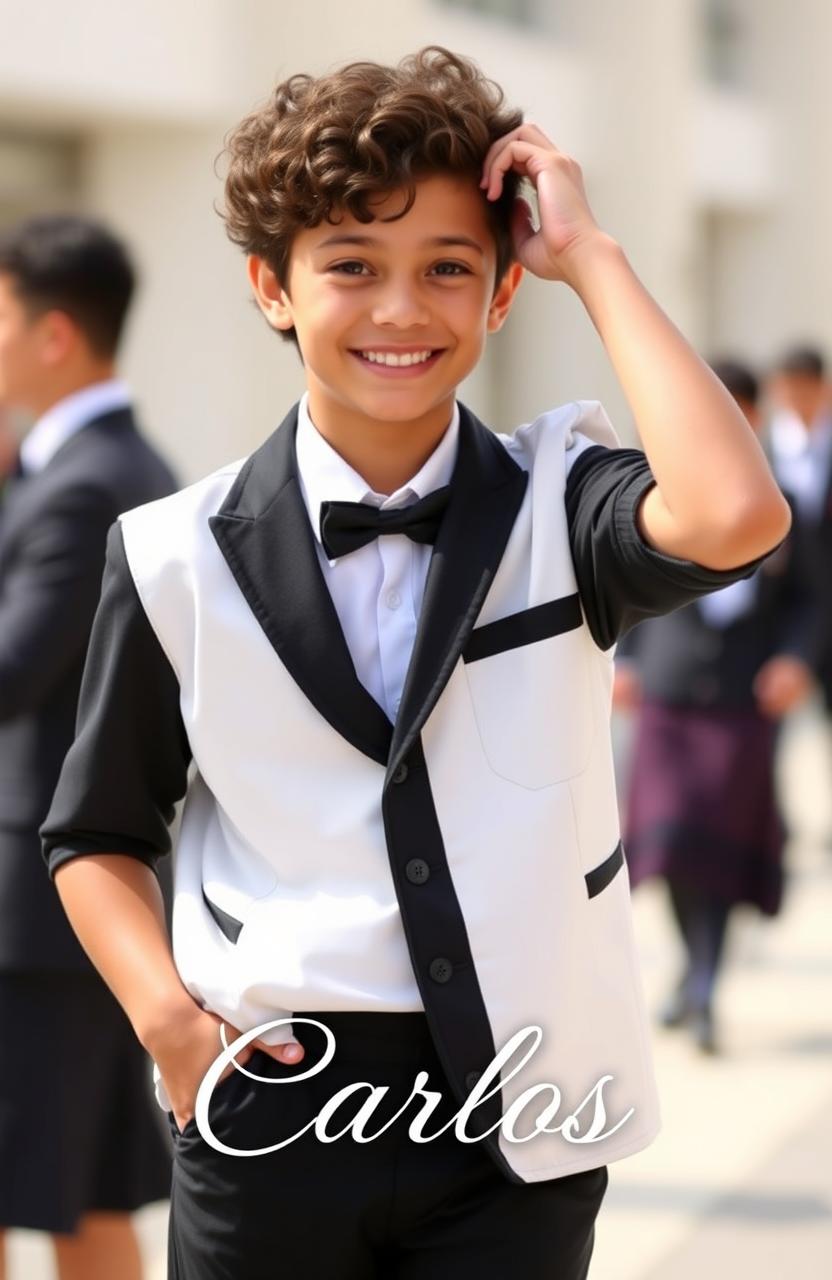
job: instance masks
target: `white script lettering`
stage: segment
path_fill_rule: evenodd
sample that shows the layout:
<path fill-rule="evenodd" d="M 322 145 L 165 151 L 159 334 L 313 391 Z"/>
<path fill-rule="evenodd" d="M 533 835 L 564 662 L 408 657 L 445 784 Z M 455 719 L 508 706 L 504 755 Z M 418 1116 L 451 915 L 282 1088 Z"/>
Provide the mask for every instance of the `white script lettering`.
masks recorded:
<path fill-rule="evenodd" d="M 402 1116 L 415 1098 L 423 1104 L 411 1121 L 408 1132 L 413 1142 L 426 1143 L 435 1140 L 453 1125 L 459 1142 L 477 1142 L 500 1129 L 508 1142 L 526 1142 L 540 1133 L 559 1134 L 569 1143 L 595 1143 L 615 1133 L 635 1113 L 633 1106 L 611 1129 L 604 1129 L 607 1117 L 602 1090 L 614 1077 L 608 1073 L 599 1079 L 577 1107 L 558 1124 L 550 1127 L 562 1105 L 561 1091 L 555 1084 L 543 1083 L 529 1087 L 515 1099 L 500 1120 L 485 1132 L 473 1137 L 466 1132 L 466 1123 L 478 1107 L 500 1092 L 534 1055 L 542 1039 L 542 1028 L 533 1024 L 516 1032 L 493 1059 L 455 1115 L 435 1133 L 424 1135 L 424 1126 L 441 1101 L 441 1093 L 426 1088 L 429 1073 L 419 1070 L 406 1103 L 376 1132 L 367 1134 L 365 1128 L 389 1089 L 360 1080 L 334 1093 L 318 1114 L 291 1136 L 270 1146 L 243 1150 L 228 1146 L 215 1135 L 208 1119 L 209 1103 L 219 1077 L 238 1052 L 272 1028 L 306 1022 L 323 1030 L 327 1044 L 322 1057 L 305 1071 L 284 1079 L 259 1075 L 234 1062 L 235 1069 L 255 1081 L 269 1085 L 287 1086 L 314 1076 L 325 1069 L 335 1054 L 335 1037 L 329 1028 L 315 1020 L 300 1015 L 267 1022 L 244 1032 L 233 1043 L 226 1045 L 204 1076 L 196 1096 L 195 1117 L 198 1130 L 206 1142 L 220 1153 L 248 1157 L 269 1154 L 288 1146 L 314 1127 L 317 1140 L 328 1144 L 351 1132 L 355 1142 L 366 1143 L 375 1140 Z M 361 1091 L 368 1093 L 354 1118 L 337 1132 L 329 1133 L 327 1128 L 339 1107 Z M 524 1137 L 517 1136 L 515 1127 L 520 1116 L 541 1094 L 550 1096 L 531 1132 Z M 501 1076 L 501 1068 L 530 1035 L 535 1040 L 522 1059 L 505 1075 Z M 588 1130 L 581 1135 L 579 1117 L 594 1099 L 594 1109 Z"/>

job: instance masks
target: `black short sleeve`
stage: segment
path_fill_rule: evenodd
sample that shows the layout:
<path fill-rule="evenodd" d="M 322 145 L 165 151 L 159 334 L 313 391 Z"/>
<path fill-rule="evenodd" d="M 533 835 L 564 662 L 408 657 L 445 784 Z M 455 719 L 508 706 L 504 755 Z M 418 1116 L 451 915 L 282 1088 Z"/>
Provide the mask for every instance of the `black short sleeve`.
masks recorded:
<path fill-rule="evenodd" d="M 191 753 L 180 712 L 178 680 L 151 627 L 136 590 L 126 558 L 120 524 L 110 527 L 101 596 L 93 625 L 80 694 L 75 740 L 65 759 L 51 807 L 40 832 L 50 879 L 63 862 L 90 853 L 118 853 L 134 856 L 152 866 L 171 849 L 169 829 L 177 801 L 185 794 Z"/>
<path fill-rule="evenodd" d="M 750 576 L 777 547 L 751 562 L 728 570 L 716 570 L 657 551 L 642 538 L 635 518 L 640 500 L 656 482 L 644 452 L 633 448 L 583 447 L 569 468 L 565 497 L 571 551 L 582 605 L 591 633 L 601 649 L 606 650 L 642 619 L 669 613 L 703 595 Z"/>

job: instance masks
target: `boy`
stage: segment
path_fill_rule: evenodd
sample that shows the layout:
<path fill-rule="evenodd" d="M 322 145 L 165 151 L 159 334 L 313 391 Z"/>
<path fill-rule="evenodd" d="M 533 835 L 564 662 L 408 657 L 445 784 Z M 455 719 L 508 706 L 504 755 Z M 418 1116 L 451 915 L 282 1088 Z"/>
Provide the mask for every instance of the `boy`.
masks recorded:
<path fill-rule="evenodd" d="M 131 513 L 114 532 L 78 734 L 44 830 L 46 858 L 71 921 L 155 1059 L 177 1131 L 170 1236 L 170 1274 L 183 1277 L 426 1277 L 586 1276 L 608 1162 L 645 1146 L 659 1126 L 632 940 L 607 726 L 614 642 L 626 625 L 750 573 L 787 533 L 790 517 L 753 435 L 728 396 L 639 285 L 618 246 L 591 218 L 578 166 L 514 111 L 471 61 L 432 46 L 390 68 L 358 62 L 319 79 L 292 77 L 232 135 L 226 192 L 228 233 L 248 251 L 249 281 L 266 320 L 301 351 L 308 390 L 256 454 L 165 502 Z M 556 408 L 510 437 L 490 433 L 454 395 L 508 314 L 524 269 L 575 288 L 589 309 L 624 385 L 650 456 L 621 448 L 596 401 Z M 269 1028 L 241 1052 L 212 1099 L 213 1146 L 193 1119 L 196 1090 L 226 1037 L 295 1015 L 321 1023 L 337 1041 L 332 1066 L 310 1076 L 322 1032 L 307 1021 Z M 151 874 L 194 760 L 177 857 L 172 960 Z M 323 1105 L 349 1085 L 373 1111 L 366 1144 L 311 1127 Z M 436 1106 L 419 1144 L 396 1113 L 426 1080 Z M 494 1082 L 491 1061 L 525 1027 L 540 1029 L 534 1058 L 525 1050 Z M 542 227 L 536 234 L 515 191 L 521 175 L 537 185 Z M 460 1133 L 452 1119 L 469 1098 L 478 1105 Z M 339 1133 L 357 1113 L 351 1094 L 338 1110 Z M 286 1142 L 257 1160 L 227 1154 Z M 500 1121 L 514 1107 L 511 1135 Z"/>

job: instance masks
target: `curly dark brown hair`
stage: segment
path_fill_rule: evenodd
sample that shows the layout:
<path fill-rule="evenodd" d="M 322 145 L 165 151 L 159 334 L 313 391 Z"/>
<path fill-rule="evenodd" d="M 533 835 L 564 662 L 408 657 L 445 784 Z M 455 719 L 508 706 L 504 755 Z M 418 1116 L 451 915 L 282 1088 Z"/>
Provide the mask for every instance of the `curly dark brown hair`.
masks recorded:
<path fill-rule="evenodd" d="M 246 252 L 263 258 L 281 282 L 286 280 L 293 237 L 298 230 L 319 225 L 344 208 L 363 224 L 373 221 L 370 201 L 407 187 L 406 207 L 385 222 L 403 217 L 415 203 L 415 182 L 433 174 L 469 176 L 477 189 L 485 156 L 493 141 L 523 123 L 522 111 L 504 106 L 504 91 L 471 60 L 434 44 L 402 59 L 395 68 L 368 61 L 353 62 L 318 78 L 298 73 L 277 85 L 268 101 L 245 117 L 226 137 L 224 155 L 228 157 L 223 216 L 229 238 Z M 514 257 L 510 223 L 519 177 L 508 171 L 499 199 L 490 201 L 482 194 L 496 246 L 495 290 Z M 298 344 L 293 328 L 280 334 Z"/>

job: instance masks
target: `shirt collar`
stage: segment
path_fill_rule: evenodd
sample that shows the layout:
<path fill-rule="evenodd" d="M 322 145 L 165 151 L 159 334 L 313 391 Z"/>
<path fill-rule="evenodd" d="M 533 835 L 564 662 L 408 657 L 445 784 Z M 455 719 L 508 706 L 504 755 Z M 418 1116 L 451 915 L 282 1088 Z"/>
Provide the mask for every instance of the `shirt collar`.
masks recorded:
<path fill-rule="evenodd" d="M 384 509 L 404 506 L 449 483 L 453 472 L 457 453 L 459 425 L 459 408 L 456 400 L 449 425 L 435 448 L 418 472 L 404 485 L 388 496 L 374 492 L 364 478 L 347 463 L 316 429 L 309 415 L 307 390 L 299 400 L 296 442 L 297 462 L 301 488 L 315 537 L 321 543 L 320 524 L 320 508 L 323 501 L 367 502 Z"/>
<path fill-rule="evenodd" d="M 131 396 L 128 386 L 121 380 L 115 378 L 91 384 L 63 398 L 50 407 L 36 422 L 22 442 L 20 450 L 21 464 L 25 475 L 43 470 L 66 441 L 89 422 L 105 413 L 130 406 Z"/>
<path fill-rule="evenodd" d="M 809 430 L 798 415 L 788 410 L 779 410 L 771 417 L 770 432 L 773 445 L 781 457 L 794 457 L 806 454 L 823 455 L 832 442 L 832 414 L 824 410 Z"/>

